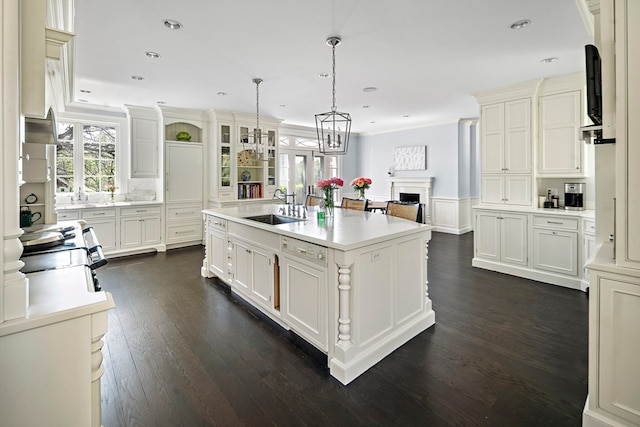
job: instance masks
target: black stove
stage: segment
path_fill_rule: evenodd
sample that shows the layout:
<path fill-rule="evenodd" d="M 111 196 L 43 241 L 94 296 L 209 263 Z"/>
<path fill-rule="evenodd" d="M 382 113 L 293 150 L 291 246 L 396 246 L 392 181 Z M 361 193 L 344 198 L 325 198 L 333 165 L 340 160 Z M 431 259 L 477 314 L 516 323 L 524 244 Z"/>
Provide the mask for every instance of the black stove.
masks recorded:
<path fill-rule="evenodd" d="M 38 230 L 28 232 L 22 237 L 24 250 L 21 259 L 25 264 L 21 270 L 24 274 L 77 266 L 84 266 L 90 269 L 93 280 L 94 288 L 97 292 L 101 290 L 95 270 L 105 265 L 107 261 L 92 227 L 82 227 L 82 223 L 77 223 L 73 226 L 63 225 L 51 225 Z"/>

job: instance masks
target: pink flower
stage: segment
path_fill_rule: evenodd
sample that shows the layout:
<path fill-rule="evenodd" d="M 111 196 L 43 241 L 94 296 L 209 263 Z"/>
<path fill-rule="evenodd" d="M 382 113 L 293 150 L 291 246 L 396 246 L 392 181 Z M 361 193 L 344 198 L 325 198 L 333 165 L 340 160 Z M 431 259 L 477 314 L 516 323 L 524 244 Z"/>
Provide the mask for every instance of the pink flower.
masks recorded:
<path fill-rule="evenodd" d="M 336 188 L 341 187 L 344 185 L 344 181 L 340 178 L 338 177 L 334 177 L 329 179 L 323 180 L 319 180 L 316 185 L 319 188 L 323 190 L 334 189 L 338 189 Z"/>
<path fill-rule="evenodd" d="M 357 177 L 359 178 L 355 178 L 350 182 L 350 186 L 354 188 L 357 191 L 363 189 L 368 189 L 372 183 L 371 179 L 367 177 Z"/>

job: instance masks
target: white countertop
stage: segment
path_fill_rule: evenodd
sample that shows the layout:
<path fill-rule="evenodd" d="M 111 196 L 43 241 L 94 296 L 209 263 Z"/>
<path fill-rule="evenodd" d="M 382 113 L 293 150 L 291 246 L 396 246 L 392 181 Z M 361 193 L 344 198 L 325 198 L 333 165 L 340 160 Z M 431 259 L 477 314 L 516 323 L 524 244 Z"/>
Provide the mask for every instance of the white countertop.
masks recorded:
<path fill-rule="evenodd" d="M 163 203 L 159 201 L 124 201 L 122 202 L 100 202 L 92 203 L 88 202 L 84 203 L 62 204 L 55 207 L 56 211 L 67 210 L 87 209 L 98 208 L 121 207 L 135 206 L 150 205 L 159 205 Z"/>
<path fill-rule="evenodd" d="M 343 250 L 349 250 L 359 247 L 385 241 L 393 238 L 431 230 L 431 226 L 379 213 L 367 212 L 335 208 L 334 217 L 325 219 L 325 226 L 319 225 L 317 219 L 317 207 L 308 207 L 307 219 L 303 221 L 276 225 L 271 225 L 247 219 L 250 216 L 269 214 L 278 214 L 279 205 L 265 204 L 211 209 L 207 209 L 202 212 L 232 221 L 328 247 Z"/>
<path fill-rule="evenodd" d="M 82 266 L 76 266 L 27 274 L 29 281 L 29 305 L 26 317 L 0 323 L 0 336 L 4 336 L 87 315 L 107 310 L 115 307 L 111 294 L 103 291 L 95 292 L 89 289 L 93 284 L 89 268 Z"/>
<path fill-rule="evenodd" d="M 562 208 L 535 208 L 528 206 L 500 205 L 486 204 L 483 204 L 472 206 L 473 209 L 479 209 L 516 212 L 538 214 L 550 215 L 569 216 L 585 218 L 595 218 L 595 210 L 584 210 L 580 211 L 574 210 L 566 210 Z"/>

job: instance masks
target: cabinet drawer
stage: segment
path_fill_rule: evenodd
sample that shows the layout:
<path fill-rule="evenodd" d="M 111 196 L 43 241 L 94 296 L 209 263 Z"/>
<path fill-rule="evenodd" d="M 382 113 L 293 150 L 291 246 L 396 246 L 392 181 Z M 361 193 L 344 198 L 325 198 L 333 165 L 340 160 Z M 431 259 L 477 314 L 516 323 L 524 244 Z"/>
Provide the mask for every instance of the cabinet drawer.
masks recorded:
<path fill-rule="evenodd" d="M 595 220 L 589 219 L 584 219 L 583 222 L 583 231 L 586 233 L 595 234 L 596 231 Z"/>
<path fill-rule="evenodd" d="M 161 215 L 161 206 L 139 206 L 133 207 L 121 208 L 120 213 L 121 216 L 130 216 L 153 215 Z"/>
<path fill-rule="evenodd" d="M 177 225 L 169 225 L 167 228 L 167 236 L 166 234 L 167 243 L 171 243 L 200 240 L 202 239 L 202 222 L 196 222 L 198 223 L 193 223 Z"/>
<path fill-rule="evenodd" d="M 58 211 L 57 214 L 57 219 L 58 221 L 69 220 L 76 220 L 80 219 L 79 211 L 75 210 L 77 211 Z"/>
<path fill-rule="evenodd" d="M 227 222 L 225 219 L 217 218 L 219 217 L 208 216 L 207 224 L 208 224 L 209 229 L 214 230 L 226 231 L 227 226 Z"/>
<path fill-rule="evenodd" d="M 560 229 L 573 230 L 578 230 L 578 218 L 566 218 L 551 216 L 553 217 L 545 216 L 534 216 L 533 226 L 535 227 L 556 228 Z"/>
<path fill-rule="evenodd" d="M 83 210 L 81 214 L 82 218 L 85 219 L 97 218 L 114 217 L 116 216 L 116 208 L 107 208 L 109 209 L 91 210 Z"/>
<path fill-rule="evenodd" d="M 190 205 L 174 206 L 176 207 L 169 206 L 167 210 L 167 221 L 180 220 L 201 220 L 202 216 L 202 206 L 199 204 Z"/>

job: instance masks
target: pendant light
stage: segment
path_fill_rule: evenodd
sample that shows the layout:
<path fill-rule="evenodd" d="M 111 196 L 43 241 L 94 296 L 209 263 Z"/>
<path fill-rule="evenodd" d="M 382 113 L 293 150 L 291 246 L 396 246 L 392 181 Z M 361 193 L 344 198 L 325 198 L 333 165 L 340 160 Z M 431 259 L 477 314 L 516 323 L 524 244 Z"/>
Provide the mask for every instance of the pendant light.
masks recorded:
<path fill-rule="evenodd" d="M 331 111 L 315 115 L 319 147 L 319 151 L 324 154 L 343 155 L 347 153 L 351 124 L 351 119 L 349 113 L 339 112 L 336 107 L 335 84 L 335 79 L 336 75 L 335 68 L 335 48 L 341 41 L 340 37 L 333 36 L 326 40 L 327 45 L 332 46 L 332 61 L 333 65 L 332 72 L 332 96 L 333 94 Z"/>
<path fill-rule="evenodd" d="M 260 127 L 259 104 L 259 86 L 263 80 L 259 78 L 255 78 L 251 81 L 256 85 L 256 126 L 252 132 L 245 133 L 240 135 L 241 141 L 246 150 L 250 150 L 254 159 L 257 160 L 266 160 L 264 155 L 268 141 L 268 132 L 264 131 L 264 133 Z"/>

